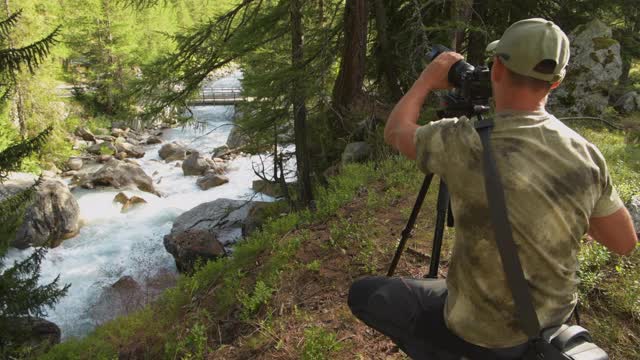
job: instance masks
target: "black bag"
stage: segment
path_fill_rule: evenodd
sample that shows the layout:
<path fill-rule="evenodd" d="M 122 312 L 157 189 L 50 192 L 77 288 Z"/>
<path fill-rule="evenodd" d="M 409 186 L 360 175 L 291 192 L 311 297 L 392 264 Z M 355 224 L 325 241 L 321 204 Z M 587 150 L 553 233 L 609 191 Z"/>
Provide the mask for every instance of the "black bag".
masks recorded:
<path fill-rule="evenodd" d="M 524 276 L 507 214 L 505 197 L 502 184 L 490 145 L 490 134 L 494 123 L 490 120 L 481 120 L 476 123 L 475 127 L 481 139 L 483 151 L 483 166 L 485 185 L 492 224 L 500 256 L 506 276 L 507 282 L 512 293 L 516 309 L 516 314 L 523 330 L 529 339 L 529 347 L 522 360 L 607 360 L 608 356 L 603 350 L 593 343 L 590 335 L 586 329 L 577 325 L 571 326 L 564 324 L 541 330 L 527 282 Z"/>

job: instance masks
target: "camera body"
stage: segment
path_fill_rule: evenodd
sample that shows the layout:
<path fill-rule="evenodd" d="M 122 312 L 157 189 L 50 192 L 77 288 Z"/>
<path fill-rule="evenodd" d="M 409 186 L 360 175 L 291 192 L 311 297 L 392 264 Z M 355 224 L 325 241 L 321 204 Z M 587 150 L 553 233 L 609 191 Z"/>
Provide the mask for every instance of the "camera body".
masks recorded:
<path fill-rule="evenodd" d="M 439 117 L 449 117 L 470 116 L 483 113 L 489 110 L 492 93 L 490 68 L 486 66 L 479 66 L 475 67 L 461 59 L 451 67 L 448 73 L 448 80 L 455 88 L 442 97 L 442 101 L 443 109 L 437 112 Z M 453 51 L 441 45 L 434 45 L 428 56 L 431 61 L 444 52 Z"/>

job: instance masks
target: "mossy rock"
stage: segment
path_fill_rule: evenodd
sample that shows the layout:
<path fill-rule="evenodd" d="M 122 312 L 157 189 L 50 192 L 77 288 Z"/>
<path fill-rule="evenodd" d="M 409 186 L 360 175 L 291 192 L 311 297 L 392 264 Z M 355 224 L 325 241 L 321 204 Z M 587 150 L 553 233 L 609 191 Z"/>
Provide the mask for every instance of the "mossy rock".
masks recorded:
<path fill-rule="evenodd" d="M 618 41 L 614 39 L 610 38 L 602 37 L 597 37 L 592 39 L 593 44 L 594 46 L 594 50 L 598 51 L 600 50 L 607 49 L 614 45 L 618 44 Z"/>

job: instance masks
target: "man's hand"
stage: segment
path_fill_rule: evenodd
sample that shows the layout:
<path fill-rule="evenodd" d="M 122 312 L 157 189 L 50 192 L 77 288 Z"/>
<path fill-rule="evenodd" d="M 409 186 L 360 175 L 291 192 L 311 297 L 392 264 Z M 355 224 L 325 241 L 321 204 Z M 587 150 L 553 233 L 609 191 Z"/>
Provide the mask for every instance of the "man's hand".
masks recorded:
<path fill-rule="evenodd" d="M 452 52 L 445 52 L 436 57 L 425 69 L 409 91 L 405 95 L 396 105 L 390 115 L 385 128 L 385 141 L 410 159 L 416 159 L 416 149 L 414 141 L 415 133 L 418 127 L 417 123 L 424 100 L 430 91 L 440 89 L 449 89 L 453 87 L 448 80 L 448 72 L 452 65 L 463 58 L 462 55 Z"/>
<path fill-rule="evenodd" d="M 463 59 L 463 55 L 453 52 L 445 52 L 436 57 L 423 71 L 416 83 L 420 82 L 424 88 L 431 90 L 437 90 L 450 89 L 454 86 L 448 81 L 448 72 L 454 64 Z"/>

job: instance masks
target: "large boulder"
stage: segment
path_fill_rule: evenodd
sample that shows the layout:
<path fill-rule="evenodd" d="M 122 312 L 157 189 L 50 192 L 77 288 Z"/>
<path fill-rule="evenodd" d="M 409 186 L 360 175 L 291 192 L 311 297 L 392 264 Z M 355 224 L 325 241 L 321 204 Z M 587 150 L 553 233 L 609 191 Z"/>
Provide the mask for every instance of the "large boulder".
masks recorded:
<path fill-rule="evenodd" d="M 17 230 L 11 245 L 22 250 L 31 246 L 40 246 L 49 245 L 54 248 L 64 240 L 76 235 L 80 228 L 79 216 L 80 210 L 77 202 L 64 182 L 54 179 L 44 179 L 37 187 L 33 202 L 26 209 L 22 222 Z"/>
<path fill-rule="evenodd" d="M 177 142 L 173 142 L 163 145 L 159 150 L 159 154 L 160 158 L 168 162 L 178 160 L 184 160 L 189 150 L 185 146 Z"/>
<path fill-rule="evenodd" d="M 117 189 L 136 188 L 143 191 L 159 195 L 155 189 L 152 180 L 139 165 L 128 161 L 120 161 L 115 159 L 111 159 L 95 173 L 86 175 L 76 179 L 76 184 L 85 188 L 92 189 L 98 186 L 104 186 L 113 187 Z"/>
<path fill-rule="evenodd" d="M 182 168 L 185 176 L 197 176 L 204 175 L 207 171 L 211 170 L 216 173 L 220 174 L 224 172 L 224 168 L 220 164 L 213 160 L 200 155 L 200 153 L 194 150 L 184 161 L 182 164 Z"/>
<path fill-rule="evenodd" d="M 579 26 L 568 35 L 571 43 L 571 57 L 565 78 L 562 85 L 551 94 L 549 101 L 549 106 L 554 113 L 561 115 L 600 115 L 608 105 L 610 92 L 614 87 L 622 72 L 622 62 L 620 54 L 620 44 L 612 38 L 612 30 L 599 20 L 595 19 L 589 23 Z"/>
<path fill-rule="evenodd" d="M 342 155 L 342 163 L 344 164 L 356 162 L 362 162 L 368 160 L 371 154 L 371 147 L 368 143 L 364 142 L 355 142 L 347 145 Z"/>
<path fill-rule="evenodd" d="M 631 200 L 627 205 L 627 207 L 631 215 L 636 232 L 640 237 L 640 196 L 634 196 Z"/>
<path fill-rule="evenodd" d="M 224 246 L 237 241 L 242 235 L 242 226 L 252 208 L 261 202 L 249 202 L 237 200 L 219 199 L 212 202 L 204 203 L 180 215 L 174 222 L 171 232 L 163 238 L 166 250 L 174 256 L 178 270 L 182 272 L 190 272 L 197 261 L 202 260 L 206 261 L 217 258 L 225 254 Z"/>
<path fill-rule="evenodd" d="M 90 141 L 95 142 L 96 140 L 95 136 L 92 132 L 87 129 L 83 127 L 79 127 L 75 129 L 74 134 L 78 137 L 85 141 Z"/>

